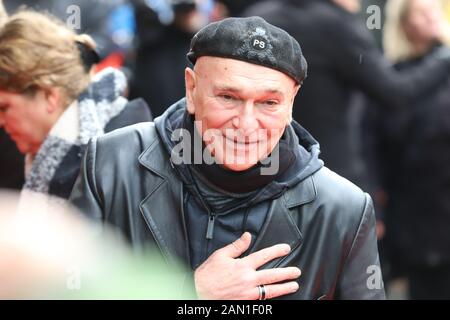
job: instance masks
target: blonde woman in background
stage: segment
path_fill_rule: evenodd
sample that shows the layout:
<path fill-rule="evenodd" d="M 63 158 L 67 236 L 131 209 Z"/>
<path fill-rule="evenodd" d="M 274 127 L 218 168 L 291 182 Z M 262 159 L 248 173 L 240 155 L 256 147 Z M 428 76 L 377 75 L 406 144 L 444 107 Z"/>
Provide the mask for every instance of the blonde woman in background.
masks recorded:
<path fill-rule="evenodd" d="M 120 127 L 151 119 L 148 106 L 141 100 L 129 102 L 123 95 L 127 85 L 125 76 L 117 70 L 107 69 L 92 77 L 92 66 L 98 61 L 94 41 L 87 35 L 77 35 L 54 17 L 33 11 L 21 11 L 9 18 L 0 31 L 0 124 L 14 141 L 21 152 L 26 155 L 26 174 L 24 188 L 26 190 L 68 198 L 79 171 L 83 151 L 89 139 Z"/>
<path fill-rule="evenodd" d="M 430 49 L 433 44 L 437 42 L 448 45 L 450 44 L 450 32 L 449 25 L 445 18 L 443 10 L 444 6 L 444 2 L 440 0 L 424 0 L 420 1 L 408 0 L 389 0 L 386 6 L 386 19 L 383 34 L 383 45 L 386 56 L 393 62 L 401 62 L 416 57 L 423 56 Z"/>
<path fill-rule="evenodd" d="M 406 276 L 409 281 L 409 296 L 413 299 L 450 299 L 450 202 L 450 74 L 448 79 L 428 95 L 417 100 L 408 109 L 381 113 L 372 118 L 372 125 L 375 129 L 379 172 L 381 172 L 381 186 L 388 196 L 385 211 L 386 232 L 385 243 L 388 258 L 394 272 Z M 384 46 L 386 55 L 395 65 L 398 70 L 406 70 L 414 67 L 437 51 L 447 52 L 446 42 L 450 39 L 441 1 L 433 0 L 390 0 L 386 7 L 386 20 L 384 32 Z M 372 112 L 379 108 L 370 108 Z"/>

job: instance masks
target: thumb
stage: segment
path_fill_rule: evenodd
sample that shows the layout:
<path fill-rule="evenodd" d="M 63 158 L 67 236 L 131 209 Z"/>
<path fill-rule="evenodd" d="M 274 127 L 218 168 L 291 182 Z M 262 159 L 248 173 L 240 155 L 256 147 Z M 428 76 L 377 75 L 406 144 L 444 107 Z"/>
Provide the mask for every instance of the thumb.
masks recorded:
<path fill-rule="evenodd" d="M 240 238 L 236 240 L 232 243 L 220 249 L 221 253 L 227 256 L 232 258 L 236 258 L 238 257 L 246 251 L 249 247 L 251 243 L 251 236 L 249 232 L 245 232 Z"/>

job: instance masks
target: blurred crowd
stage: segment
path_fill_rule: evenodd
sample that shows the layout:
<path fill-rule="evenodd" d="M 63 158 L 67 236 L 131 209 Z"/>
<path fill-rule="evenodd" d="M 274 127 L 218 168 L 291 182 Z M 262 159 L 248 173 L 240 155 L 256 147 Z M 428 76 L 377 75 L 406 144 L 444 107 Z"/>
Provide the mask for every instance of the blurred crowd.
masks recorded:
<path fill-rule="evenodd" d="M 185 95 L 184 70 L 188 63 L 186 57 L 192 36 L 207 23 L 232 16 L 259 16 L 287 31 L 299 41 L 308 63 L 308 76 L 295 99 L 293 117 L 319 141 L 324 165 L 353 182 L 372 195 L 377 213 L 377 232 L 385 285 L 398 278 L 406 278 L 409 284 L 408 297 L 413 299 L 450 298 L 450 1 L 428 0 L 241 0 L 39 0 L 31 1 L 3 0 L 4 9 L 0 11 L 0 136 L 0 188 L 40 192 L 67 199 L 79 171 L 82 154 L 90 138 L 133 123 L 152 120 Z M 42 18 L 34 13 L 20 11 L 25 7 L 47 12 L 58 18 Z M 61 108 L 61 101 L 75 101 L 68 107 Z M 74 40 L 77 46 L 67 45 L 68 38 Z M 25 105 L 33 105 L 34 111 L 24 110 Z M 81 51 L 82 61 L 72 56 Z"/>

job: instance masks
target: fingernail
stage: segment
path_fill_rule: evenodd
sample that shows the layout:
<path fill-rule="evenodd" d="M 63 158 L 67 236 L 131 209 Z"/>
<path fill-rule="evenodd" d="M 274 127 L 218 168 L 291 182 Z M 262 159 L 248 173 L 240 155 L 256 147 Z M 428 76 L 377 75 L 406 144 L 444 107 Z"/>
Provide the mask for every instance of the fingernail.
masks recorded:
<path fill-rule="evenodd" d="M 294 272 L 294 274 L 297 278 L 298 277 L 301 275 L 301 270 L 297 268 L 296 268 Z"/>
<path fill-rule="evenodd" d="M 299 284 L 297 282 L 293 282 L 291 286 L 291 288 L 292 292 L 296 292 L 299 288 Z"/>
<path fill-rule="evenodd" d="M 283 252 L 287 253 L 286 254 L 290 253 L 291 249 L 291 248 L 290 246 L 286 244 L 286 245 L 283 246 Z"/>

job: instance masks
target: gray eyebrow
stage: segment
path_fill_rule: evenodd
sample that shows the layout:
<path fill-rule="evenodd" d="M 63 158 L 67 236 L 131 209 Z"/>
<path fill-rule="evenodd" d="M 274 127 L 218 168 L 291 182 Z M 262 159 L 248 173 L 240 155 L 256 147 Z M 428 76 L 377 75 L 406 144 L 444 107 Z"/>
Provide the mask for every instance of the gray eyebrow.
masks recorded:
<path fill-rule="evenodd" d="M 215 89 L 217 90 L 235 92 L 240 92 L 242 91 L 238 88 L 231 86 L 217 86 Z M 262 91 L 276 94 L 283 95 L 283 94 L 284 93 L 277 89 L 265 89 L 267 90 L 262 90 Z"/>

